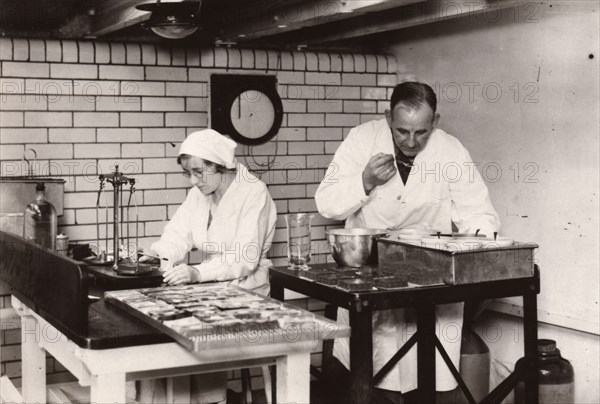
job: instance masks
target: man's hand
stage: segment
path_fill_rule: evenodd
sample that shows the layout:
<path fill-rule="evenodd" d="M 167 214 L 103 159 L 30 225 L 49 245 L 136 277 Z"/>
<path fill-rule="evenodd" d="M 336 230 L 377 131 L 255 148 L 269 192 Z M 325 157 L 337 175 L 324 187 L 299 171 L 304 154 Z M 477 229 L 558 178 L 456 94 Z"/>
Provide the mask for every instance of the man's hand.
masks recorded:
<path fill-rule="evenodd" d="M 182 284 L 198 282 L 199 280 L 199 275 L 197 269 L 194 268 L 185 264 L 181 264 L 174 267 L 169 268 L 164 272 L 163 277 L 164 282 L 170 285 L 182 285 Z"/>
<path fill-rule="evenodd" d="M 370 158 L 370 159 L 362 174 L 363 186 L 366 194 L 369 195 L 372 190 L 377 186 L 382 185 L 386 183 L 395 176 L 396 172 L 395 164 L 395 157 L 390 154 L 378 153 Z"/>

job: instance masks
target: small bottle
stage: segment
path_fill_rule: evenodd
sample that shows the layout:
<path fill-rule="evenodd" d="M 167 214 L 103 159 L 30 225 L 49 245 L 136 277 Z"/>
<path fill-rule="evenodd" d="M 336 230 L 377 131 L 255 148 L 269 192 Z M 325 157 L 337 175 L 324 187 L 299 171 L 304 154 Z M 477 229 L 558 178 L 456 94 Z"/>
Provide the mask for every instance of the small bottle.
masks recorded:
<path fill-rule="evenodd" d="M 574 373 L 573 368 L 569 361 L 561 357 L 559 349 L 556 348 L 556 341 L 548 339 L 540 339 L 537 346 L 538 356 L 539 398 L 539 404 L 574 404 Z M 524 383 L 519 382 L 515 389 L 515 403 L 520 404 L 525 402 Z M 520 358 L 515 367 L 526 366 L 524 358 Z"/>
<path fill-rule="evenodd" d="M 55 249 L 57 233 L 57 214 L 53 205 L 45 199 L 45 187 L 44 183 L 37 183 L 36 188 L 36 200 L 27 205 L 24 212 L 24 238 L 32 240 L 40 245 L 53 250 Z"/>

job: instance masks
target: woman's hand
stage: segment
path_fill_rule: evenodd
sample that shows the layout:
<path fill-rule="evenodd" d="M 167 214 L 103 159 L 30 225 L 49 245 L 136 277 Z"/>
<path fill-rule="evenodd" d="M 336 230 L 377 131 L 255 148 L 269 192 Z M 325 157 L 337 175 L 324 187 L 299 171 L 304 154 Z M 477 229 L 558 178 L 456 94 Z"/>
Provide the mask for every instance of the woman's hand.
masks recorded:
<path fill-rule="evenodd" d="M 152 261 L 158 263 L 158 259 L 153 257 L 158 257 L 158 253 L 155 251 L 148 248 L 139 248 L 137 252 L 139 259 L 138 257 L 138 262 L 142 263 Z"/>
<path fill-rule="evenodd" d="M 198 270 L 188 265 L 184 264 L 180 264 L 166 270 L 163 275 L 164 282 L 170 285 L 183 285 L 181 284 L 200 282 Z"/>

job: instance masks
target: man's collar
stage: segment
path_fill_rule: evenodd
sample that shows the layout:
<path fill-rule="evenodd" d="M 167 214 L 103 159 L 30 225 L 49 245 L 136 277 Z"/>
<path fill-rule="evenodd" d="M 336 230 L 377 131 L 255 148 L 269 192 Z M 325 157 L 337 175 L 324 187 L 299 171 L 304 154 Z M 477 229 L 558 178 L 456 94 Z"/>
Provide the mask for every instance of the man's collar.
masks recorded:
<path fill-rule="evenodd" d="M 403 163 L 402 165 L 408 166 L 412 166 L 413 163 L 416 156 L 415 157 L 411 157 L 407 156 L 394 144 L 396 162 Z"/>

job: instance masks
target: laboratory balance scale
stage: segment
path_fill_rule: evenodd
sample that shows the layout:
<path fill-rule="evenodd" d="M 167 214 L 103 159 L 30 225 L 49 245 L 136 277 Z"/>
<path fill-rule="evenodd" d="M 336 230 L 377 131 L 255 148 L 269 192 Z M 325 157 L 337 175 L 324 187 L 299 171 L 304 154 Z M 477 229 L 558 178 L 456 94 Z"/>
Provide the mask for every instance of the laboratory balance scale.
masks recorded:
<path fill-rule="evenodd" d="M 118 275 L 125 276 L 131 276 L 146 275 L 152 273 L 159 265 L 147 263 L 140 263 L 138 259 L 139 241 L 139 212 L 135 192 L 136 180 L 121 173 L 117 164 L 113 173 L 99 176 L 99 186 L 96 204 L 96 254 L 86 258 L 82 261 L 92 266 L 112 266 L 112 270 Z M 112 240 L 112 255 L 109 254 L 109 206 L 105 190 L 107 182 L 113 186 L 113 206 L 112 225 L 113 229 Z M 100 236 L 100 209 L 105 211 L 105 238 L 104 248 L 101 247 Z M 130 212 L 132 205 L 132 200 L 135 213 L 135 229 L 134 242 L 131 244 L 130 229 Z M 123 196 L 126 191 L 124 187 L 129 185 L 129 192 L 127 204 L 123 204 Z M 104 202 L 104 206 L 101 206 L 101 198 Z M 126 230 L 122 231 L 125 224 Z"/>

